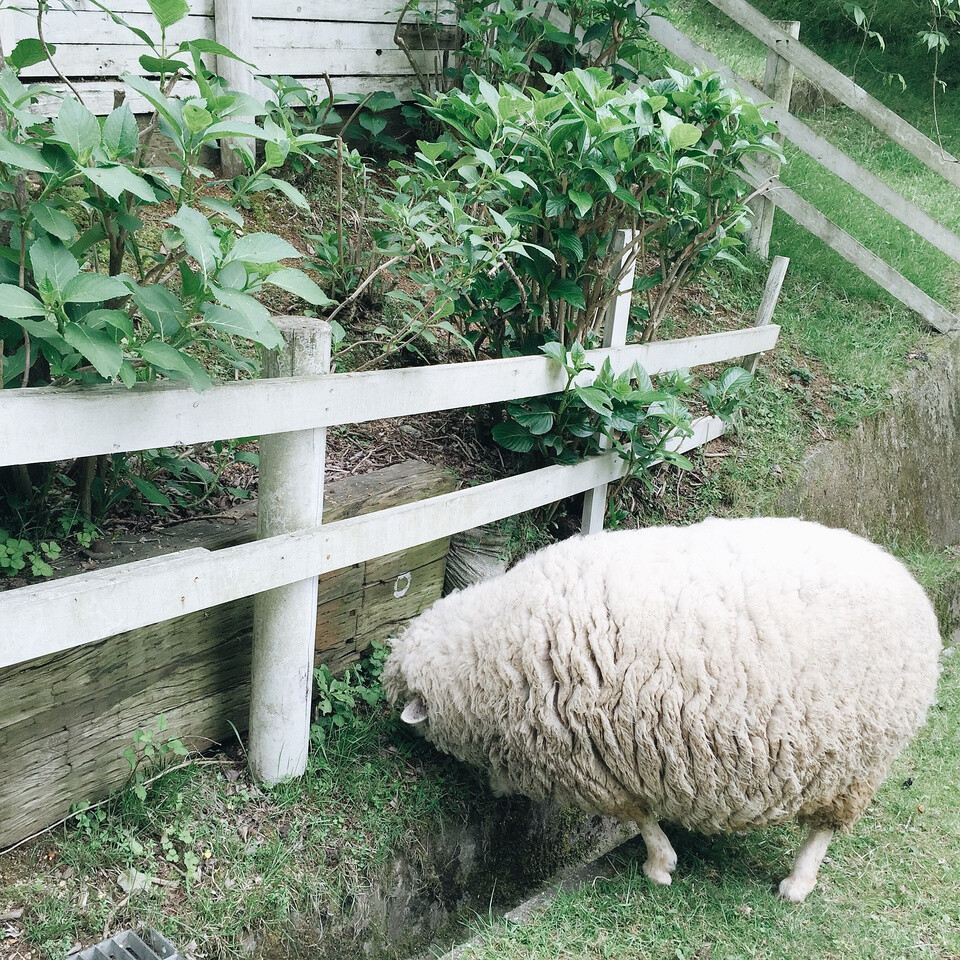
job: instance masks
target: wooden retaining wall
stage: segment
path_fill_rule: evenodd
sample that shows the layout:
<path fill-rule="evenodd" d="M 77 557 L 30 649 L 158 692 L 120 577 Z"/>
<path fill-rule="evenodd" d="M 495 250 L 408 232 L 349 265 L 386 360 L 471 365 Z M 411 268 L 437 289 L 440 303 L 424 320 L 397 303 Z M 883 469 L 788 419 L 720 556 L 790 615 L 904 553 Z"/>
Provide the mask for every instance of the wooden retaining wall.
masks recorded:
<path fill-rule="evenodd" d="M 0 849 L 65 816 L 73 803 L 101 798 L 124 782 L 130 770 L 123 754 L 138 729 L 152 729 L 159 714 L 167 718 L 170 736 L 179 736 L 192 747 L 202 749 L 247 727 L 250 690 L 250 644 L 253 598 L 245 598 L 0 671 Z M 326 574 L 320 578 L 315 661 L 339 669 L 357 660 L 373 640 L 387 639 L 401 623 L 421 612 L 441 595 L 449 539 L 442 539 Z M 412 461 L 377 472 L 328 484 L 325 493 L 325 523 L 449 492 L 457 485 L 449 472 Z M 123 563 L 194 547 L 218 549 L 253 540 L 257 526 L 254 503 L 218 521 L 193 520 L 150 542 L 121 545 L 110 562 Z"/>

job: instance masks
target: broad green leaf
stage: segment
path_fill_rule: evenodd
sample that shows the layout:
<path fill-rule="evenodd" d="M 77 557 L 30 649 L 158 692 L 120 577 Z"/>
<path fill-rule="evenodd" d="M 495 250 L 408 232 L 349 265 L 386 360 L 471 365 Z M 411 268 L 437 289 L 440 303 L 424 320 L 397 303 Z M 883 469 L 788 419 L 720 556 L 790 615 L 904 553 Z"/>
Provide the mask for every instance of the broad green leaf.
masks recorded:
<path fill-rule="evenodd" d="M 696 144 L 701 138 L 702 133 L 700 129 L 692 124 L 684 123 L 680 123 L 672 128 L 669 133 L 669 141 L 670 145 L 674 150 L 687 148 Z"/>
<path fill-rule="evenodd" d="M 159 25 L 165 30 L 177 23 L 189 14 L 191 8 L 186 0 L 148 0 L 148 4 Z"/>
<path fill-rule="evenodd" d="M 302 255 L 289 243 L 276 235 L 267 233 L 247 234 L 238 239 L 226 259 L 227 261 L 236 260 L 252 264 L 262 264 L 275 263 L 285 259 L 295 258 L 299 259 Z"/>
<path fill-rule="evenodd" d="M 10 284 L 0 284 L 0 315 L 12 319 L 40 316 L 44 316 L 46 312 L 44 305 L 33 295 L 17 286 Z"/>
<path fill-rule="evenodd" d="M 4 136 L 0 134 L 0 162 L 9 168 L 16 168 L 43 173 L 52 173 L 53 169 L 36 149 L 11 141 Z"/>
<path fill-rule="evenodd" d="M 741 367 L 732 367 L 725 371 L 720 378 L 719 384 L 721 389 L 725 392 L 738 392 L 749 384 L 753 379 L 753 375 Z"/>
<path fill-rule="evenodd" d="M 128 86 L 145 98 L 171 126 L 175 131 L 179 125 L 173 104 L 155 84 L 145 78 L 134 75 L 124 75 L 121 79 Z"/>
<path fill-rule="evenodd" d="M 446 152 L 448 144 L 441 142 L 430 142 L 418 140 L 417 145 L 421 153 L 430 161 L 436 161 Z"/>
<path fill-rule="evenodd" d="M 659 285 L 663 281 L 662 272 L 659 270 L 650 275 L 637 278 L 634 283 L 634 292 L 643 292 Z"/>
<path fill-rule="evenodd" d="M 561 366 L 566 367 L 567 363 L 567 351 L 560 343 L 553 341 L 541 345 L 540 350 L 549 357 L 558 362 Z"/>
<path fill-rule="evenodd" d="M 225 46 L 213 40 L 202 38 L 192 39 L 194 40 L 183 41 L 178 48 L 181 51 L 195 51 L 199 53 L 204 53 L 213 54 L 219 57 L 225 57 L 253 66 L 253 64 L 245 60 Z"/>
<path fill-rule="evenodd" d="M 172 505 L 168 497 L 151 481 L 145 478 L 140 477 L 134 474 L 129 474 L 130 479 L 141 494 L 147 501 L 155 505 L 170 508 Z"/>
<path fill-rule="evenodd" d="M 33 268 L 35 283 L 46 303 L 55 300 L 62 302 L 64 298 L 64 292 L 69 282 L 79 274 L 79 263 L 72 253 L 60 242 L 43 237 L 37 239 L 29 248 L 30 261 Z"/>
<path fill-rule="evenodd" d="M 603 414 L 609 414 L 612 408 L 610 398 L 601 389 L 594 387 L 574 387 L 574 394 L 588 407 L 598 413 Z"/>
<path fill-rule="evenodd" d="M 196 391 L 201 392 L 212 384 L 212 380 L 200 364 L 193 358 L 185 354 L 168 344 L 157 340 L 152 340 L 140 345 L 139 352 L 141 357 L 153 366 L 173 379 L 186 380 Z"/>
<path fill-rule="evenodd" d="M 143 317 L 146 318 L 164 341 L 173 336 L 187 320 L 186 312 L 179 298 L 163 286 L 157 284 L 143 287 L 134 287 L 133 298 Z"/>
<path fill-rule="evenodd" d="M 267 169 L 272 169 L 283 166 L 290 152 L 290 144 L 289 140 L 285 140 L 278 142 L 267 140 L 264 145 L 264 156 Z"/>
<path fill-rule="evenodd" d="M 528 453 L 535 447 L 536 441 L 532 434 L 516 422 L 509 421 L 495 425 L 492 431 L 493 439 L 501 446 L 514 452 L 523 453 Z"/>
<path fill-rule="evenodd" d="M 96 368 L 98 373 L 106 379 L 113 379 L 119 372 L 123 357 L 122 351 L 109 334 L 102 330 L 88 328 L 84 324 L 71 323 L 66 326 L 63 336 L 65 340 Z"/>
<path fill-rule="evenodd" d="M 67 97 L 62 103 L 57 116 L 52 123 L 56 136 L 51 139 L 66 146 L 76 159 L 86 156 L 101 143 L 101 128 L 96 116 L 74 97 Z"/>
<path fill-rule="evenodd" d="M 271 284 L 294 294 L 309 303 L 320 307 L 330 306 L 334 303 L 315 282 L 301 270 L 290 268 L 275 271 L 265 278 L 265 282 Z"/>
<path fill-rule="evenodd" d="M 98 309 L 83 315 L 83 324 L 89 328 L 98 330 L 108 326 L 112 327 L 120 332 L 122 336 L 132 340 L 136 334 L 133 322 L 130 317 L 125 311 L 117 309 Z"/>
<path fill-rule="evenodd" d="M 183 112 L 184 119 L 189 130 L 195 134 L 211 126 L 213 122 L 213 116 L 209 111 L 194 102 L 189 102 L 184 105 Z"/>
<path fill-rule="evenodd" d="M 593 204 L 593 198 L 587 193 L 575 190 L 568 190 L 568 198 L 575 204 L 578 214 L 582 218 L 586 216 L 592 208 Z"/>
<path fill-rule="evenodd" d="M 267 135 L 262 128 L 251 122 L 233 118 L 214 124 L 204 131 L 204 142 L 225 137 L 251 137 L 259 139 L 267 139 Z"/>
<path fill-rule="evenodd" d="M 230 307 L 219 304 L 206 304 L 203 310 L 204 319 L 216 330 L 234 336 L 238 336 L 261 344 L 269 349 L 277 349 L 283 345 L 283 338 L 270 320 L 268 311 L 252 298 L 242 294 L 226 297 L 231 303 Z M 239 298 L 247 300 L 250 304 L 243 304 Z M 227 291 L 221 291 L 218 295 L 223 295 Z"/>
<path fill-rule="evenodd" d="M 554 426 L 554 413 L 544 401 L 532 401 L 524 406 L 510 405 L 508 409 L 509 416 L 533 435 L 538 436 L 548 433 Z"/>
<path fill-rule="evenodd" d="M 70 218 L 55 207 L 45 202 L 36 202 L 30 206 L 30 212 L 38 225 L 44 230 L 65 243 L 71 243 L 78 233 L 77 225 Z"/>
<path fill-rule="evenodd" d="M 242 215 L 233 205 L 226 201 L 215 197 L 201 199 L 200 203 L 202 206 L 226 218 L 239 227 L 243 227 L 244 219 Z"/>
<path fill-rule="evenodd" d="M 85 177 L 100 188 L 114 200 L 119 200 L 124 193 L 129 192 L 149 203 L 157 203 L 158 199 L 152 186 L 144 179 L 135 174 L 131 169 L 123 165 L 85 168 L 82 172 Z"/>
<path fill-rule="evenodd" d="M 48 55 L 43 43 L 37 38 L 26 37 L 18 41 L 12 51 L 8 54 L 6 59 L 8 64 L 18 71 L 46 60 Z M 52 57 L 56 49 L 54 45 L 48 44 L 49 54 Z"/>
<path fill-rule="evenodd" d="M 128 288 L 120 279 L 97 273 L 85 272 L 72 278 L 67 284 L 63 291 L 63 301 L 77 303 L 92 303 L 104 301 L 119 297 L 129 296 L 130 292 Z"/>
<path fill-rule="evenodd" d="M 549 289 L 549 295 L 551 299 L 561 299 L 580 309 L 585 309 L 586 303 L 582 288 L 573 280 L 569 278 L 563 278 L 554 282 Z"/>
<path fill-rule="evenodd" d="M 184 205 L 168 221 L 180 230 L 187 251 L 196 261 L 205 275 L 210 276 L 215 270 L 220 257 L 220 243 L 207 218 L 197 210 Z"/>
<path fill-rule="evenodd" d="M 292 202 L 298 207 L 305 210 L 310 210 L 310 204 L 299 190 L 287 181 L 281 179 L 269 177 L 263 178 L 271 183 L 269 184 L 282 193 Z"/>
<path fill-rule="evenodd" d="M 110 114 L 104 122 L 102 134 L 102 142 L 109 155 L 114 158 L 131 156 L 136 150 L 139 144 L 139 129 L 135 116 L 128 104 L 123 103 Z"/>
<path fill-rule="evenodd" d="M 138 58 L 141 66 L 146 73 L 155 74 L 169 74 L 181 70 L 188 72 L 189 68 L 188 64 L 182 60 L 174 58 L 164 58 L 158 57 L 148 54 L 143 54 Z"/>

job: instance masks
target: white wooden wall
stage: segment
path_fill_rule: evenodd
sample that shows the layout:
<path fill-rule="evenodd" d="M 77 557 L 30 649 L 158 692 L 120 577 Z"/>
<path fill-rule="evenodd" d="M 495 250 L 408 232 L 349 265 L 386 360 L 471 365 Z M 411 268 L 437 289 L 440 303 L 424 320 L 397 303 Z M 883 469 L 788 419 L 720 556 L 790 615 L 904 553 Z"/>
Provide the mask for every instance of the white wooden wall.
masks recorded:
<path fill-rule="evenodd" d="M 293 76 L 308 85 L 325 92 L 324 72 L 330 76 L 336 95 L 387 90 L 407 96 L 418 84 L 404 53 L 393 43 L 398 8 L 403 5 L 395 0 L 253 0 L 253 61 L 261 74 Z M 44 18 L 44 39 L 56 46 L 56 61 L 63 73 L 72 80 L 90 109 L 102 114 L 113 108 L 113 91 L 120 85 L 117 78 L 126 73 L 144 74 L 137 58 L 146 50 L 137 37 L 114 22 L 88 0 L 74 0 L 75 13 L 54 6 Z M 191 14 L 171 29 L 168 38 L 174 46 L 184 39 L 217 39 L 213 0 L 191 0 Z M 27 0 L 21 5 L 26 13 L 0 8 L 0 45 L 8 53 L 20 38 L 36 36 L 36 0 Z M 145 0 L 116 0 L 108 5 L 124 19 L 159 40 L 159 29 Z M 56 88 L 61 87 L 47 62 L 23 70 L 22 77 L 33 82 L 48 81 Z M 432 71 L 436 53 L 417 54 L 424 68 Z M 146 102 L 132 98 L 128 101 L 135 110 L 147 112 Z"/>

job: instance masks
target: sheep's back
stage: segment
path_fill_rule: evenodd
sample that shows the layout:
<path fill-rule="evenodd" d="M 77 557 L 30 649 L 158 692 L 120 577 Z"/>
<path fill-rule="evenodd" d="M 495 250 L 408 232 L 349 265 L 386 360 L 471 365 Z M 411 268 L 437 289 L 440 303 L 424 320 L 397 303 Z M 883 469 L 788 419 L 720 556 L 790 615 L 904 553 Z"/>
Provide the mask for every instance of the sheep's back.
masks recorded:
<path fill-rule="evenodd" d="M 930 603 L 907 571 L 884 551 L 848 533 L 790 520 L 712 521 L 689 528 L 658 528 L 575 539 L 533 555 L 472 600 L 488 612 L 491 629 L 473 642 L 477 689 L 496 690 L 495 702 L 475 696 L 473 708 L 491 728 L 486 746 L 495 781 L 536 798 L 552 797 L 625 818 L 648 812 L 705 832 L 735 829 L 816 813 L 853 789 L 874 789 L 894 757 L 921 722 L 934 693 L 940 640 Z"/>

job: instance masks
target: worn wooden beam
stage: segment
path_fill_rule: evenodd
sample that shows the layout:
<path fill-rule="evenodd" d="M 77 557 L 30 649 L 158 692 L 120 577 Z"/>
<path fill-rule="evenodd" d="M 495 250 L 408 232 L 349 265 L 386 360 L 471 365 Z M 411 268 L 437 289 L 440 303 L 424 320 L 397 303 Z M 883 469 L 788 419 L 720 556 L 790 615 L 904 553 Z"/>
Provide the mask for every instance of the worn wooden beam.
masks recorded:
<path fill-rule="evenodd" d="M 320 529 L 266 539 L 217 551 L 192 550 L 172 556 L 14 590 L 0 596 L 0 622 L 5 627 L 0 639 L 0 665 L 10 665 L 96 641 L 111 635 L 248 596 L 440 538 L 566 498 L 622 477 L 625 463 L 612 452 L 569 466 L 553 466 L 363 516 L 323 525 Z M 676 443 L 676 450 L 690 450 L 723 433 L 723 421 L 709 416 L 696 422 L 693 436 Z"/>
<path fill-rule="evenodd" d="M 736 85 L 742 93 L 763 106 L 760 111 L 764 118 L 775 122 L 785 138 L 861 194 L 879 205 L 891 215 L 960 264 L 960 238 L 949 228 L 912 202 L 776 103 L 767 103 L 768 96 L 708 51 L 698 45 L 663 18 L 650 17 L 650 34 L 659 44 L 688 64 L 713 70 Z"/>
<path fill-rule="evenodd" d="M 865 90 L 777 26 L 744 0 L 709 0 L 710 3 L 794 65 L 811 80 L 817 83 L 859 114 L 869 120 L 874 126 L 916 157 L 930 169 L 960 188 L 960 162 L 939 145 L 931 140 L 873 97 Z"/>
<path fill-rule="evenodd" d="M 773 259 L 755 321 L 755 327 L 764 326 L 772 322 L 775 311 L 789 264 L 789 258 L 778 256 Z M 751 374 L 755 373 L 761 357 L 760 353 L 743 357 L 739 365 Z"/>
<path fill-rule="evenodd" d="M 0 466 L 49 461 L 353 423 L 512 400 L 562 391 L 567 377 L 553 360 L 535 356 L 362 373 L 334 374 L 326 377 L 220 383 L 199 394 L 182 384 L 140 384 L 129 390 L 121 386 L 73 389 L 56 387 L 0 391 Z M 597 369 L 608 356 L 617 373 L 637 362 L 650 374 L 717 362 L 772 348 L 778 336 L 776 327 L 719 333 L 685 339 L 589 351 L 587 356 Z M 595 374 L 587 371 L 578 380 L 579 385 L 591 382 Z"/>
<path fill-rule="evenodd" d="M 789 113 L 795 71 L 793 66 L 771 48 L 767 55 L 763 88 L 764 96 Z M 748 248 L 765 260 L 769 259 L 770 247 L 776 205 L 763 195 L 751 201 L 754 219 L 747 233 Z M 757 156 L 757 163 L 771 176 L 780 176 L 781 163 L 778 158 L 770 156 Z M 792 38 L 799 37 L 800 21 L 784 21 L 779 24 Z M 783 145 L 783 135 L 779 134 L 774 137 L 779 146 Z"/>

